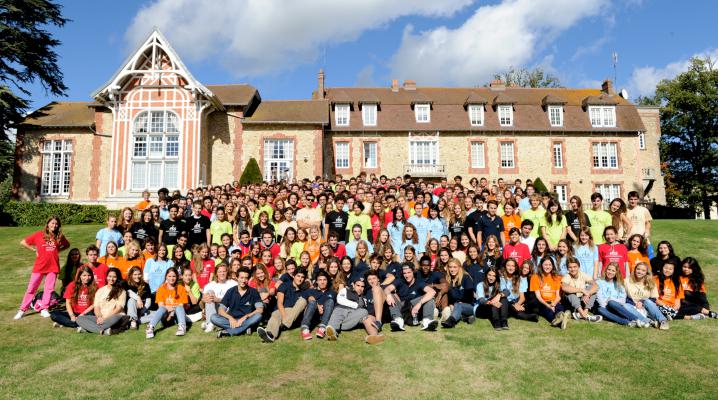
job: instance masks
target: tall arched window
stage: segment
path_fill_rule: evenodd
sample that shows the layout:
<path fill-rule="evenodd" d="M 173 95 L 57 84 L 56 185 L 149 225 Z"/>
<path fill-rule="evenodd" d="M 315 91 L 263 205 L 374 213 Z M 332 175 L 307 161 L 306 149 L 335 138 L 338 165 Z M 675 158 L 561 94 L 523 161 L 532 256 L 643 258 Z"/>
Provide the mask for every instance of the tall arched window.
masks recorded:
<path fill-rule="evenodd" d="M 178 188 L 178 168 L 180 137 L 178 116 L 170 111 L 146 111 L 137 115 L 134 121 L 133 132 L 132 169 L 132 190 L 157 189 L 162 187 L 173 188 Z"/>

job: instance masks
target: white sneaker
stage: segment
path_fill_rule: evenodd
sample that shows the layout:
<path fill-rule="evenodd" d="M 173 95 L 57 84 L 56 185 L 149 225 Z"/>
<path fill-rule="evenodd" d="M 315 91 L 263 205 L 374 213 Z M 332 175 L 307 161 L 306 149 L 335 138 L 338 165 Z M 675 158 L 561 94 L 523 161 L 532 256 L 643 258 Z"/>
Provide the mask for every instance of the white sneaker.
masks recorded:
<path fill-rule="evenodd" d="M 204 320 L 201 324 L 201 329 L 204 330 L 206 329 L 207 322 L 205 321 Z"/>
<path fill-rule="evenodd" d="M 154 337 L 154 328 L 153 326 L 148 324 L 147 328 L 146 329 L 146 339 L 150 339 Z"/>
<path fill-rule="evenodd" d="M 13 318 L 13 320 L 20 320 L 24 315 L 24 311 L 20 310 L 19 310 Z"/>
<path fill-rule="evenodd" d="M 393 331 L 405 331 L 404 322 L 403 318 L 398 317 L 393 320 L 392 320 L 390 324 Z"/>
<path fill-rule="evenodd" d="M 46 309 L 42 309 L 40 313 L 43 318 L 49 318 L 51 316 L 48 310 Z"/>
<path fill-rule="evenodd" d="M 211 322 L 207 322 L 209 323 L 206 323 L 204 330 L 205 333 L 209 333 L 213 331 L 214 330 L 214 326 Z"/>
<path fill-rule="evenodd" d="M 436 320 L 426 319 L 422 319 L 421 324 L 421 330 L 428 331 L 435 331 L 438 326 L 438 321 Z"/>
<path fill-rule="evenodd" d="M 60 323 L 54 322 L 53 323 L 53 328 L 59 328 L 63 326 L 59 324 Z"/>
<path fill-rule="evenodd" d="M 88 332 L 83 328 L 81 327 L 77 327 L 77 333 L 84 333 Z"/>

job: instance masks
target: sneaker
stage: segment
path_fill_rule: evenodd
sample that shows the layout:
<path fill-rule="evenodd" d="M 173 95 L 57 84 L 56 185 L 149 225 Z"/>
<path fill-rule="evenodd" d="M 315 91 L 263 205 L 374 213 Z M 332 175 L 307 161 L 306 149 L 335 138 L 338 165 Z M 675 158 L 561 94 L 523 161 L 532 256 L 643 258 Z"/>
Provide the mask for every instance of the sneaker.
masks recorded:
<path fill-rule="evenodd" d="M 207 323 L 208 322 L 204 321 L 201 324 L 201 329 L 204 330 L 206 329 Z"/>
<path fill-rule="evenodd" d="M 325 328 L 321 327 L 317 329 L 316 336 L 317 338 L 322 339 L 325 337 L 326 333 L 326 332 Z"/>
<path fill-rule="evenodd" d="M 428 331 L 434 331 L 437 329 L 438 325 L 438 321 L 434 319 L 432 320 L 427 319 L 423 319 L 421 323 L 422 327 L 421 330 Z"/>
<path fill-rule="evenodd" d="M 251 327 L 250 327 L 245 330 L 245 335 L 250 336 L 254 333 Z"/>
<path fill-rule="evenodd" d="M 146 329 L 146 339 L 150 339 L 154 337 L 154 327 L 150 325 L 148 325 Z"/>
<path fill-rule="evenodd" d="M 649 322 L 641 320 L 639 320 L 639 326 L 642 328 L 649 328 L 651 326 Z"/>
<path fill-rule="evenodd" d="M 381 332 L 383 327 L 383 325 L 381 321 L 376 320 L 375 319 L 373 323 L 376 328 L 378 332 Z"/>
<path fill-rule="evenodd" d="M 204 330 L 205 333 L 209 333 L 213 332 L 214 328 L 214 325 L 210 322 L 206 323 Z"/>
<path fill-rule="evenodd" d="M 477 318 L 473 315 L 470 316 L 465 318 L 464 320 L 467 324 L 471 324 L 475 323 L 476 319 Z"/>
<path fill-rule="evenodd" d="M 326 336 L 329 341 L 335 341 L 338 339 L 337 332 L 333 326 L 329 325 L 326 328 Z"/>
<path fill-rule="evenodd" d="M 59 328 L 63 325 L 58 324 L 60 323 L 54 322 L 53 323 L 53 328 Z"/>
<path fill-rule="evenodd" d="M 304 340 L 310 340 L 312 339 L 312 335 L 309 329 L 302 329 L 300 332 L 300 337 Z"/>
<path fill-rule="evenodd" d="M 184 325 L 179 325 L 176 332 L 176 336 L 184 336 L 186 332 L 186 326 Z"/>
<path fill-rule="evenodd" d="M 573 312 L 572 314 L 572 318 L 575 320 L 581 320 L 583 318 L 579 312 Z"/>
<path fill-rule="evenodd" d="M 226 338 L 224 337 L 229 337 L 231 336 L 228 332 L 227 330 L 220 330 L 217 334 L 217 339 Z"/>
<path fill-rule="evenodd" d="M 446 321 L 451 315 L 451 311 L 450 307 L 444 307 L 441 312 L 441 319 L 442 321 Z M 435 318 L 436 320 L 436 315 Z"/>
<path fill-rule="evenodd" d="M 708 316 L 711 318 L 716 319 L 718 319 L 718 313 L 714 311 L 710 311 Z"/>
<path fill-rule="evenodd" d="M 569 319 L 570 321 L 571 316 L 569 312 L 563 312 L 560 324 L 560 329 L 565 330 L 567 327 Z"/>
<path fill-rule="evenodd" d="M 380 343 L 384 341 L 384 336 L 382 335 L 369 335 L 365 337 L 365 342 L 372 345 Z"/>
<path fill-rule="evenodd" d="M 130 325 L 130 329 L 136 330 L 138 329 L 138 325 L 136 320 L 131 320 Z"/>
<path fill-rule="evenodd" d="M 77 328 L 77 333 L 85 333 L 87 332 L 84 328 L 80 327 Z"/>
<path fill-rule="evenodd" d="M 603 317 L 599 315 L 590 315 L 585 319 L 588 321 L 594 323 L 601 322 L 603 319 Z"/>
<path fill-rule="evenodd" d="M 503 321 L 502 323 L 501 321 L 501 329 L 504 330 L 508 330 L 510 329 L 508 325 L 508 322 L 507 321 Z"/>
<path fill-rule="evenodd" d="M 400 317 L 393 320 L 390 323 L 392 331 L 405 331 L 404 322 L 403 318 Z"/>
<path fill-rule="evenodd" d="M 274 339 L 273 335 L 264 328 L 259 328 L 258 327 L 257 332 L 261 340 L 265 343 L 273 343 L 275 339 Z"/>
<path fill-rule="evenodd" d="M 452 328 L 456 325 L 456 321 L 453 316 L 452 318 L 450 315 L 450 317 L 446 319 L 447 320 L 441 322 L 442 328 Z"/>
<path fill-rule="evenodd" d="M 629 322 L 628 327 L 633 328 L 640 328 L 639 324 L 637 323 L 640 321 L 636 320 L 634 320 Z"/>
<path fill-rule="evenodd" d="M 502 331 L 502 329 L 500 323 L 496 322 L 492 320 L 491 322 L 493 327 L 495 331 Z"/>
<path fill-rule="evenodd" d="M 662 330 L 668 330 L 670 329 L 669 325 L 667 321 L 661 321 L 659 325 L 659 329 Z"/>
<path fill-rule="evenodd" d="M 51 316 L 49 311 L 46 309 L 42 309 L 40 313 L 43 318 L 49 318 Z"/>
<path fill-rule="evenodd" d="M 110 328 L 106 328 L 108 329 L 103 330 L 101 334 L 106 336 L 110 336 L 112 333 Z"/>
<path fill-rule="evenodd" d="M 658 329 L 660 327 L 660 323 L 656 320 L 651 320 L 650 323 L 650 325 L 654 328 Z"/>
<path fill-rule="evenodd" d="M 707 316 L 701 313 L 697 313 L 699 314 L 692 315 L 691 318 L 693 320 L 702 320 L 707 318 Z"/>
<path fill-rule="evenodd" d="M 555 327 L 562 323 L 563 312 L 561 312 L 556 314 L 554 319 L 552 320 L 551 325 Z"/>
<path fill-rule="evenodd" d="M 13 320 L 19 320 L 23 317 L 25 312 L 21 310 L 19 310 L 15 315 L 13 318 Z"/>

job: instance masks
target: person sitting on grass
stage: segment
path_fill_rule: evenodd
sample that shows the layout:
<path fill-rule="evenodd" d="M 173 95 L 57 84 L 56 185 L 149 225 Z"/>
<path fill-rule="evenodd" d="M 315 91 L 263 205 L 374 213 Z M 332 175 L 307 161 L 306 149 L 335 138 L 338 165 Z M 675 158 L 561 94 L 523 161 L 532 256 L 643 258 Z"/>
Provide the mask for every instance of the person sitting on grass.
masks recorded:
<path fill-rule="evenodd" d="M 459 260 L 452 258 L 448 262 L 446 277 L 448 288 L 447 296 L 448 306 L 451 308 L 449 317 L 441 323 L 443 328 L 453 328 L 458 322 L 463 320 L 469 324 L 474 323 L 475 319 L 473 307 L 475 292 L 475 287 L 469 274 L 464 271 Z"/>
<path fill-rule="evenodd" d="M 372 324 L 376 327 L 377 331 L 381 333 L 383 325 L 381 321 L 382 319 L 385 301 L 385 295 L 383 290 L 380 269 L 371 267 L 373 268 L 365 273 L 365 294 L 364 296 L 367 308 L 368 318 Z M 378 265 L 378 257 L 374 256 L 374 259 Z"/>
<path fill-rule="evenodd" d="M 680 281 L 680 277 L 676 272 L 677 265 L 670 261 L 666 261 L 661 268 L 656 276 L 654 276 L 654 280 L 658 289 L 658 297 L 656 302 L 662 314 L 670 321 L 676 318 L 681 306 L 681 302 L 684 297 L 684 292 Z"/>
<path fill-rule="evenodd" d="M 508 308 L 509 316 L 515 318 L 534 322 L 538 322 L 538 315 L 529 310 L 527 306 L 526 292 L 528 291 L 528 279 L 519 272 L 519 264 L 514 258 L 510 258 L 505 261 L 504 266 L 501 272 L 500 283 L 502 292 L 507 293 Z M 525 259 L 522 264 L 527 264 L 527 270 L 530 274 L 532 268 L 530 259 Z"/>
<path fill-rule="evenodd" d="M 335 306 L 336 293 L 332 290 L 328 273 L 321 269 L 317 274 L 315 282 L 315 287 L 305 291 L 304 296 L 307 301 L 307 305 L 304 311 L 301 326 L 301 330 L 300 335 L 303 340 L 310 340 L 312 337 L 311 330 L 311 326 L 314 319 L 319 319 L 319 323 L 316 335 L 320 339 L 325 337 L 325 331 L 330 317 Z"/>
<path fill-rule="evenodd" d="M 569 255 L 566 260 L 567 274 L 562 277 L 561 286 L 564 298 L 564 305 L 575 320 L 584 319 L 590 322 L 600 322 L 603 317 L 589 314 L 589 310 L 593 308 L 596 298 L 596 294 L 598 287 L 592 277 L 581 271 L 579 260 Z"/>
<path fill-rule="evenodd" d="M 126 302 L 126 293 L 121 284 L 121 272 L 116 268 L 110 268 L 106 277 L 106 285 L 96 291 L 93 306 L 94 315 L 88 314 L 83 315 L 77 318 L 78 332 L 84 332 L 97 333 L 109 336 L 113 327 L 119 323 L 124 315 L 124 309 Z"/>
<path fill-rule="evenodd" d="M 211 320 L 212 316 L 216 314 L 218 305 L 220 304 L 224 295 L 230 290 L 237 285 L 236 281 L 229 278 L 229 265 L 222 263 L 216 268 L 213 280 L 206 285 L 203 292 L 202 301 L 204 303 L 205 315 L 206 321 L 202 324 L 202 328 L 206 334 L 214 331 L 214 326 Z"/>
<path fill-rule="evenodd" d="M 608 320 L 618 324 L 636 328 L 649 327 L 650 325 L 646 319 L 640 313 L 634 312 L 630 308 L 626 306 L 626 292 L 620 270 L 619 264 L 615 262 L 611 262 L 604 268 L 601 279 L 597 281 L 599 288 L 597 293 L 598 313 Z"/>
<path fill-rule="evenodd" d="M 684 296 L 678 318 L 697 320 L 708 318 L 718 318 L 718 313 L 711 311 L 706 295 L 706 291 L 704 283 L 705 279 L 701 268 L 697 260 L 692 257 L 686 257 L 682 263 L 682 273 L 680 280 Z"/>
<path fill-rule="evenodd" d="M 552 327 L 561 325 L 561 329 L 565 329 L 571 314 L 564 313 L 564 308 L 560 301 L 561 277 L 558 273 L 553 257 L 547 256 L 540 260 L 539 264 L 538 273 L 532 275 L 530 281 L 529 289 L 533 292 L 538 303 L 538 310 L 539 314 L 551 322 Z"/>
<path fill-rule="evenodd" d="M 158 288 L 156 295 L 156 302 L 158 305 L 158 310 L 153 316 L 146 329 L 146 339 L 154 338 L 154 329 L 157 324 L 162 322 L 163 326 L 168 327 L 175 320 L 178 326 L 175 336 L 184 336 L 186 332 L 186 318 L 185 307 L 188 303 L 188 295 L 185 286 L 178 284 L 178 272 L 173 266 L 167 270 L 165 277 L 165 283 Z"/>
<path fill-rule="evenodd" d="M 669 326 L 666 318 L 661 312 L 655 301 L 658 297 L 658 289 L 651 275 L 649 265 L 642 262 L 636 265 L 631 275 L 625 279 L 625 286 L 627 294 L 627 302 L 631 302 L 637 309 L 648 316 L 651 320 L 651 325 L 662 330 L 668 330 Z"/>
<path fill-rule="evenodd" d="M 123 282 L 123 287 L 127 292 L 127 301 L 126 308 L 128 317 L 130 317 L 130 329 L 138 329 L 139 323 L 144 323 L 149 321 L 149 311 L 151 303 L 151 295 L 149 287 L 143 279 L 143 271 L 138 267 L 133 265 L 128 272 L 128 276 L 127 280 Z"/>
<path fill-rule="evenodd" d="M 211 322 L 222 329 L 218 334 L 216 338 L 221 338 L 231 336 L 237 336 L 243 333 L 251 333 L 252 328 L 259 324 L 264 308 L 264 304 L 258 291 L 248 285 L 251 273 L 248 268 L 240 268 L 237 275 L 237 282 L 236 289 L 232 288 L 227 291 L 222 298 L 221 303 L 218 309 L 218 313 L 211 316 Z"/>
<path fill-rule="evenodd" d="M 508 308 L 507 291 L 502 291 L 498 274 L 495 268 L 491 268 L 486 273 L 483 282 L 478 283 L 476 290 L 477 298 L 475 312 L 476 316 L 485 319 L 489 319 L 493 328 L 497 331 L 509 329 L 508 322 Z"/>
<path fill-rule="evenodd" d="M 300 268 L 295 271 L 291 281 L 281 284 L 276 294 L 277 302 L 277 308 L 272 314 L 267 324 L 266 328 L 258 328 L 258 333 L 261 340 L 266 343 L 271 343 L 275 341 L 278 336 L 282 325 L 286 329 L 290 329 L 294 323 L 304 310 L 307 304 L 306 300 L 302 295 L 305 290 L 305 280 L 307 272 L 304 268 Z"/>
<path fill-rule="evenodd" d="M 376 344 L 382 342 L 384 338 L 378 331 L 373 319 L 368 316 L 367 306 L 363 295 L 365 287 L 365 282 L 363 278 L 354 281 L 351 286 L 342 288 L 337 295 L 337 305 L 332 313 L 327 326 L 327 339 L 330 341 L 336 341 L 340 331 L 347 331 L 355 328 L 362 323 L 368 335 L 365 338 L 365 342 L 369 344 Z"/>
<path fill-rule="evenodd" d="M 54 327 L 62 327 L 77 328 L 77 318 L 92 312 L 94 297 L 97 290 L 92 271 L 89 267 L 85 266 L 80 268 L 74 280 L 67 285 L 64 295 L 66 311 L 60 310 L 55 310 L 50 313 Z"/>
<path fill-rule="evenodd" d="M 393 331 L 405 331 L 405 317 L 413 321 L 408 325 L 415 326 L 419 324 L 419 313 L 421 310 L 421 330 L 430 331 L 436 330 L 439 322 L 433 319 L 435 304 L 434 299 L 436 294 L 435 290 L 425 284 L 425 282 L 416 279 L 413 264 L 405 262 L 402 266 L 402 273 L 403 279 L 397 279 L 385 288 L 386 302 L 388 304 L 392 318 L 391 327 Z"/>

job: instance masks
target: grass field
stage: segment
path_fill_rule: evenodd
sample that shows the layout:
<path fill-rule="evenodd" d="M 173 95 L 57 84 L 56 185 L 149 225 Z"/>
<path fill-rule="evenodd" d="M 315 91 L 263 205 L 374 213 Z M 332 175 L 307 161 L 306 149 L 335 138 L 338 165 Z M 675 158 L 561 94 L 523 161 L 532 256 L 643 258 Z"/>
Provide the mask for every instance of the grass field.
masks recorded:
<path fill-rule="evenodd" d="M 374 347 L 362 343 L 363 333 L 356 331 L 343 334 L 338 342 L 300 341 L 298 331 L 285 332 L 274 345 L 261 344 L 257 335 L 220 340 L 195 328 L 182 338 L 174 337 L 174 329 L 159 332 L 153 340 L 145 340 L 143 331 L 129 331 L 113 337 L 77 333 L 70 329 L 53 329 L 50 321 L 33 314 L 17 322 L 11 320 L 23 296 L 34 255 L 17 244 L 32 228 L 0 228 L 0 360 L 0 397 L 44 399 L 71 398 L 257 398 L 308 399 L 359 398 L 406 399 L 523 398 L 645 398 L 662 399 L 685 398 L 715 398 L 717 392 L 718 320 L 673 322 L 669 331 L 631 329 L 604 322 L 592 325 L 584 322 L 571 323 L 566 331 L 550 328 L 547 322 L 533 323 L 510 320 L 511 331 L 494 332 L 486 320 L 470 326 L 463 323 L 453 330 L 428 333 L 412 330 L 399 334 L 388 333 L 386 342 Z M 654 240 L 670 239 L 680 257 L 691 255 L 698 258 L 705 271 L 709 299 L 718 305 L 718 221 L 655 221 Z M 82 248 L 92 242 L 98 226 L 69 226 L 64 229 L 73 246 Z"/>

